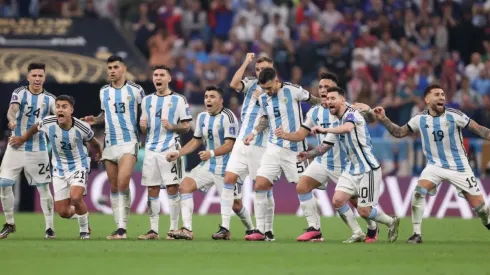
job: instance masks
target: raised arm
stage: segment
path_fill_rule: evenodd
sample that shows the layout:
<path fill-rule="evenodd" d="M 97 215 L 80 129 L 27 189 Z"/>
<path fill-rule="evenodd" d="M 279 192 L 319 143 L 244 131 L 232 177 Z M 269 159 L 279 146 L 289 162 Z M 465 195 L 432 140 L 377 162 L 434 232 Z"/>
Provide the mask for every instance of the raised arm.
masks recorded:
<path fill-rule="evenodd" d="M 240 92 L 244 89 L 244 85 L 241 80 L 242 80 L 244 74 L 249 64 L 253 61 L 254 57 L 254 53 L 247 53 L 246 57 L 244 61 L 237 71 L 235 73 L 230 83 L 230 87 L 235 90 Z"/>
<path fill-rule="evenodd" d="M 104 111 L 102 111 L 99 115 L 95 117 L 93 116 L 88 116 L 81 118 L 82 121 L 87 122 L 90 126 L 104 124 L 105 122 Z"/>
<path fill-rule="evenodd" d="M 478 123 L 471 119 L 467 127 L 468 131 L 469 130 L 480 137 L 487 140 L 490 140 L 490 129 L 487 128 L 478 124 Z"/>
<path fill-rule="evenodd" d="M 376 116 L 375 115 L 369 106 L 369 105 L 363 103 L 359 103 L 357 102 L 351 106 L 358 110 L 363 117 L 367 123 L 372 123 L 376 120 Z"/>
<path fill-rule="evenodd" d="M 401 127 L 394 123 L 390 121 L 390 120 L 385 114 L 384 108 L 380 107 L 376 107 L 373 111 L 377 118 L 385 127 L 391 135 L 398 138 L 402 138 L 407 136 L 408 135 L 412 132 L 407 124 Z"/>

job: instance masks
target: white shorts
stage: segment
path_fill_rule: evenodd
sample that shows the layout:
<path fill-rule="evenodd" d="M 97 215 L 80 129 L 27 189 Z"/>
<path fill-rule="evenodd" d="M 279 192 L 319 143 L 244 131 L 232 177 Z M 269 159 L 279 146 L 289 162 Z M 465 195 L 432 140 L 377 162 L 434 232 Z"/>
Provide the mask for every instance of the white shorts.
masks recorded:
<path fill-rule="evenodd" d="M 443 181 L 448 181 L 452 185 L 458 190 L 459 196 L 464 197 L 462 194 L 463 191 L 470 195 L 475 196 L 482 195 L 473 172 L 471 170 L 469 171 L 461 172 L 447 169 L 433 165 L 427 165 L 420 175 L 419 180 L 427 180 L 433 183 L 437 187 Z M 437 189 L 435 187 L 434 192 L 430 195 L 433 195 Z"/>
<path fill-rule="evenodd" d="M 137 143 L 124 143 L 126 144 L 116 145 L 104 148 L 102 156 L 102 160 L 112 161 L 110 162 L 118 163 L 121 158 L 125 155 L 133 155 L 136 157 L 138 156 L 139 144 Z"/>
<path fill-rule="evenodd" d="M 23 170 L 29 185 L 49 183 L 52 181 L 48 151 L 40 152 L 28 152 L 20 150 L 7 146 L 7 147 L 0 169 L 0 186 L 11 186 L 16 183 L 22 170 Z"/>
<path fill-rule="evenodd" d="M 143 164 L 142 173 L 142 180 L 141 182 L 143 186 L 162 186 L 176 185 L 180 184 L 182 177 L 184 169 L 181 158 L 179 158 L 173 162 L 168 162 L 166 159 L 166 155 L 167 153 L 175 151 L 175 146 L 164 152 L 156 152 L 148 150 L 145 150 L 145 156 Z"/>
<path fill-rule="evenodd" d="M 307 176 L 319 182 L 320 182 L 320 187 L 316 188 L 318 189 L 325 190 L 329 180 L 333 181 L 336 185 L 342 173 L 340 171 L 336 170 L 334 171 L 328 170 L 326 166 L 322 164 L 315 160 L 306 168 L 306 169 L 302 175 L 303 176 Z"/>
<path fill-rule="evenodd" d="M 352 175 L 345 171 L 344 171 L 339 179 L 335 190 L 344 192 L 354 197 L 358 197 L 358 206 L 363 207 L 375 206 L 378 202 L 382 177 L 382 172 L 380 167 L 378 169 L 370 171 L 360 175 Z"/>
<path fill-rule="evenodd" d="M 296 159 L 297 155 L 297 152 L 294 152 L 271 143 L 268 143 L 266 150 L 261 160 L 259 168 L 257 172 L 257 176 L 265 177 L 273 184 L 276 179 L 280 177 L 281 171 L 284 172 L 286 179 L 291 183 L 298 183 L 300 175 L 305 171 L 305 163 L 298 163 Z"/>
<path fill-rule="evenodd" d="M 192 179 L 196 182 L 197 189 L 198 189 L 206 193 L 214 185 L 215 185 L 220 195 L 222 190 L 224 182 L 224 177 L 214 174 L 204 167 L 199 165 L 192 169 L 190 173 L 185 176 Z M 243 183 L 239 182 L 235 184 L 234 199 L 242 199 L 242 184 Z"/>
<path fill-rule="evenodd" d="M 248 146 L 244 144 L 242 140 L 236 139 L 234 146 L 227 164 L 226 171 L 231 172 L 237 175 L 243 179 L 248 175 L 251 180 L 255 180 L 260 165 L 260 161 L 262 158 L 266 149 L 267 148 L 251 145 Z"/>
<path fill-rule="evenodd" d="M 53 177 L 54 200 L 59 201 L 63 200 L 70 199 L 70 192 L 72 186 L 79 186 L 85 188 L 84 195 L 86 195 L 86 186 L 88 175 L 88 171 L 84 170 L 79 170 L 67 176 L 63 177 Z"/>

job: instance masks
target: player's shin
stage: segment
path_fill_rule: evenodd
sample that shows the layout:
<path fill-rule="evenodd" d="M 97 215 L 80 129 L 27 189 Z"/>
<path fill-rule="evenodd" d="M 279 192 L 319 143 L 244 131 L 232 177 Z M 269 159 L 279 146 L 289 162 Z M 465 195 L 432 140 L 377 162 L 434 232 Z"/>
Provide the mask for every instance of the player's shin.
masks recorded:
<path fill-rule="evenodd" d="M 242 223 L 246 228 L 247 230 L 251 230 L 254 229 L 252 219 L 251 221 L 251 216 L 247 208 L 242 205 L 241 201 L 236 200 L 234 201 L 233 210 L 235 213 L 240 219 Z"/>
<path fill-rule="evenodd" d="M 189 193 L 185 194 L 181 194 L 181 207 L 183 223 L 183 227 L 184 227 L 189 230 L 192 231 L 192 216 L 194 208 L 194 206 L 193 193 Z"/>
<path fill-rule="evenodd" d="M 425 201 L 425 197 L 428 192 L 428 190 L 422 187 L 418 186 L 417 186 L 414 193 L 413 194 L 411 204 L 412 216 L 412 220 L 413 230 L 415 234 L 421 235 L 421 228 L 424 211 Z"/>
<path fill-rule="evenodd" d="M 308 227 L 312 227 L 316 229 L 320 229 L 320 218 L 318 213 L 317 204 L 312 192 L 307 192 L 309 193 L 302 194 L 298 194 L 299 202 L 300 200 L 300 205 L 304 215 L 306 218 L 308 225 Z"/>
<path fill-rule="evenodd" d="M 181 207 L 180 206 L 181 199 L 180 195 L 178 191 L 174 194 L 168 194 L 169 203 L 170 217 L 170 226 L 169 230 L 171 231 L 179 229 L 178 228 L 179 216 Z M 172 192 L 170 186 L 167 186 L 167 191 L 168 193 Z"/>
<path fill-rule="evenodd" d="M 367 218 L 371 219 L 377 222 L 388 226 L 392 226 L 394 222 L 394 218 L 389 216 L 380 210 L 374 207 L 372 207 Z"/>
<path fill-rule="evenodd" d="M 474 208 L 474 210 L 478 216 L 482 221 L 482 222 L 490 231 L 490 210 L 488 206 L 484 202 L 478 206 Z"/>
<path fill-rule="evenodd" d="M 123 191 L 119 191 L 119 206 L 118 204 L 119 220 L 118 227 L 124 229 L 126 229 L 129 217 L 131 204 L 131 198 L 130 189 L 128 188 L 128 189 Z"/>
<path fill-rule="evenodd" d="M 265 219 L 268 207 L 267 192 L 269 191 L 265 190 L 256 190 L 255 193 L 254 207 L 256 219 L 257 231 L 258 229 L 261 233 L 265 233 Z"/>
<path fill-rule="evenodd" d="M 336 210 L 341 218 L 344 222 L 352 231 L 353 235 L 363 235 L 362 230 L 359 224 L 356 219 L 352 210 L 348 204 L 344 204 L 344 205 L 338 208 L 336 208 Z"/>
<path fill-rule="evenodd" d="M 119 193 L 117 192 L 111 192 L 110 195 L 111 208 L 112 208 L 114 220 L 117 226 L 119 225 L 120 214 L 119 211 Z"/>
<path fill-rule="evenodd" d="M 9 224 L 13 225 L 14 223 L 14 205 L 15 201 L 12 186 L 4 186 L 0 187 L 0 196 L 3 210 L 5 214 L 6 223 Z M 1 180 L 0 178 L 0 182 L 1 184 Z"/>
<path fill-rule="evenodd" d="M 42 183 L 44 184 L 39 184 L 36 186 L 40 196 L 40 201 L 42 210 L 45 218 L 46 230 L 52 228 L 50 229 L 54 229 L 53 220 L 54 204 L 53 197 L 50 191 L 49 187 L 49 183 Z"/>
<path fill-rule="evenodd" d="M 159 227 L 159 218 L 161 203 L 160 205 L 159 197 L 153 197 L 149 196 L 148 199 L 148 211 L 150 222 L 150 229 L 156 233 L 158 233 Z"/>
<path fill-rule="evenodd" d="M 274 210 L 275 212 L 275 202 L 272 189 L 267 192 L 267 194 L 268 206 L 266 214 L 265 223 L 265 232 L 273 232 Z"/>
<path fill-rule="evenodd" d="M 89 233 L 88 212 L 87 206 L 83 200 L 83 193 L 85 189 L 85 188 L 77 186 L 75 186 L 71 188 L 71 190 L 70 199 L 75 208 L 75 213 L 76 213 L 78 217 L 78 221 L 80 229 L 80 233 L 84 232 L 85 233 Z"/>
<path fill-rule="evenodd" d="M 223 185 L 223 189 L 221 195 L 221 210 L 222 222 L 221 226 L 229 230 L 230 228 L 230 221 L 232 212 L 232 208 L 234 197 L 234 192 L 235 184 L 226 183 Z"/>

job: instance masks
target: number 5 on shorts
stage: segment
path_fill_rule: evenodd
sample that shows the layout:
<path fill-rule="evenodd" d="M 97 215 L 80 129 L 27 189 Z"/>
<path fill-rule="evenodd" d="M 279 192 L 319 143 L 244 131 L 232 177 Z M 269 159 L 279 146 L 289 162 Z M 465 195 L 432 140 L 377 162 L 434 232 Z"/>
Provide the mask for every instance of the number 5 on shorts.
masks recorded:
<path fill-rule="evenodd" d="M 304 167 L 304 163 L 302 162 L 298 162 L 297 164 L 298 174 L 302 174 L 303 173 L 305 169 Z"/>

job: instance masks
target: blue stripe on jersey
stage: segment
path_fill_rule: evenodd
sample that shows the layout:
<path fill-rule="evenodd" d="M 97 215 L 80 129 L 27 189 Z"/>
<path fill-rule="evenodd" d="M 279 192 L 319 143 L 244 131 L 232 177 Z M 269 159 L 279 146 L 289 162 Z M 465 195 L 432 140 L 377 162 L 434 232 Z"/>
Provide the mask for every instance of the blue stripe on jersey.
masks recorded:
<path fill-rule="evenodd" d="M 443 141 L 442 140 L 440 141 L 436 141 L 437 149 L 439 157 L 439 158 L 441 161 L 442 167 L 448 169 L 450 167 L 445 154 L 444 145 Z M 440 117 L 436 117 L 433 119 L 434 125 L 434 130 L 436 133 L 437 136 L 437 132 L 442 131 L 440 123 Z"/>
<path fill-rule="evenodd" d="M 372 160 L 368 158 L 371 156 L 375 156 L 371 154 L 365 154 L 366 158 L 366 160 L 371 167 L 373 168 L 379 166 L 379 164 L 377 160 L 375 158 L 373 162 Z M 371 145 L 371 139 L 367 125 L 366 123 L 365 125 L 365 131 L 366 143 L 367 145 Z M 363 147 L 359 147 L 361 148 L 361 151 L 363 151 Z"/>
<path fill-rule="evenodd" d="M 14 131 L 15 132 L 15 136 L 22 136 L 21 130 L 22 118 L 24 114 L 23 111 L 23 107 L 26 105 L 27 101 L 27 96 L 24 92 L 24 94 L 22 97 L 21 105 L 20 106 L 20 110 L 17 116 L 16 121 L 16 127 Z"/>
<path fill-rule="evenodd" d="M 244 104 L 243 104 L 241 116 L 244 117 L 246 116 L 246 112 L 248 109 L 253 97 L 253 92 L 256 88 L 257 87 L 257 83 L 254 83 L 246 93 L 244 100 Z M 251 116 L 258 113 L 258 107 L 260 106 L 255 105 L 252 112 L 249 115 Z M 252 128 L 251 127 L 250 132 L 254 129 Z M 247 133 L 249 128 L 250 127 L 247 127 Z"/>
<path fill-rule="evenodd" d="M 146 137 L 146 141 L 144 142 L 148 143 L 149 139 L 149 134 L 151 130 L 152 120 L 150 109 L 151 103 L 151 97 L 147 97 L 146 99 L 145 106 L 145 110 L 142 111 L 146 111 L 146 114 L 148 122 L 147 122 L 148 124 Z"/>
<path fill-rule="evenodd" d="M 82 166 L 87 169 L 89 168 L 89 166 L 88 159 L 84 150 L 83 139 L 79 131 L 76 131 L 76 135 L 78 140 L 77 144 L 79 157 L 81 158 L 82 162 Z"/>
<path fill-rule="evenodd" d="M 74 158 L 72 153 L 71 150 L 63 150 L 64 155 L 65 154 L 67 162 L 69 167 L 69 171 L 72 172 L 76 170 L 76 167 Z M 70 138 L 69 133 L 70 132 L 62 129 L 62 144 L 64 143 L 68 145 L 69 147 L 67 148 L 71 148 Z"/>
<path fill-rule="evenodd" d="M 346 167 L 347 161 L 346 159 L 347 157 L 346 151 L 341 147 L 343 146 L 339 146 L 340 157 L 341 169 L 343 172 Z M 333 125 L 333 127 L 337 127 L 339 126 L 339 122 L 334 122 Z M 337 134 L 337 140 L 339 141 L 339 137 Z M 341 142 L 337 142 L 339 143 Z"/>
<path fill-rule="evenodd" d="M 334 155 L 334 150 L 333 148 L 327 152 L 327 169 L 331 171 L 333 171 L 335 170 Z M 329 117 L 330 115 L 329 110 L 323 110 L 323 124 L 325 121 L 329 121 Z M 327 125 L 322 125 L 322 127 L 325 127 Z M 334 125 L 332 125 L 332 127 L 337 127 Z M 337 137 L 336 137 L 337 139 L 339 138 Z"/>
<path fill-rule="evenodd" d="M 42 115 L 42 119 L 44 119 L 48 114 L 50 109 L 49 98 L 48 96 L 44 96 L 44 107 Z M 46 151 L 46 146 L 45 133 L 39 133 L 39 141 L 40 151 Z"/>
<path fill-rule="evenodd" d="M 107 122 L 109 126 L 109 133 L 110 143 L 111 145 L 115 145 L 117 143 L 116 136 L 116 132 L 115 128 L 114 123 L 112 120 L 111 110 L 109 104 L 109 99 L 110 101 L 109 94 L 109 89 L 105 89 L 107 90 L 104 90 L 104 99 L 105 115 Z"/>
<path fill-rule="evenodd" d="M 153 132 L 153 140 L 149 149 L 149 150 L 154 151 L 155 151 L 158 144 L 160 138 L 161 126 L 161 118 L 155 116 L 155 128 Z M 157 97 L 156 109 L 156 114 L 160 113 L 163 111 L 164 97 Z M 148 113 L 148 117 L 152 117 L 150 115 L 151 100 L 150 98 L 150 103 L 149 105 L 147 100 L 147 103 L 146 108 Z M 173 124 L 173 120 L 169 122 Z M 168 136 L 168 131 L 167 134 Z"/>
<path fill-rule="evenodd" d="M 360 169 L 359 173 L 364 173 L 365 169 L 364 164 L 359 155 L 354 144 L 352 137 L 352 133 L 349 133 L 345 135 L 348 137 L 346 137 L 353 152 L 356 158 L 358 163 L 359 163 Z M 356 174 L 355 171 L 355 165 L 353 165 L 351 164 L 350 170 L 350 174 Z"/>
<path fill-rule="evenodd" d="M 431 150 L 430 143 L 429 135 L 427 131 L 428 131 L 427 121 L 427 117 L 423 116 L 421 116 L 420 121 L 420 128 L 423 136 L 424 150 L 426 153 L 426 154 L 428 161 L 429 164 L 435 164 Z"/>
<path fill-rule="evenodd" d="M 210 172 L 215 173 L 216 169 L 216 158 L 214 157 L 209 159 L 210 163 Z M 210 117 L 209 122 L 208 131 L 213 131 L 214 128 L 215 116 L 208 116 Z M 210 150 L 214 150 L 215 148 L 214 144 L 214 140 L 208 140 L 209 151 Z"/>
<path fill-rule="evenodd" d="M 206 116 L 207 115 L 203 114 L 199 116 L 198 125 L 197 123 L 196 128 L 199 127 L 201 132 L 202 138 L 206 140 L 206 144 L 210 143 L 209 142 L 206 137 L 207 137 L 207 133 L 204 133 L 204 127 L 203 127 Z M 205 162 L 203 161 L 201 161 L 200 166 L 204 166 Z"/>
<path fill-rule="evenodd" d="M 224 144 L 225 140 L 225 135 L 224 118 L 224 114 L 222 114 L 221 117 L 220 124 L 221 126 L 218 133 L 219 133 L 220 143 L 222 145 Z M 222 168 L 221 175 L 224 175 L 226 169 L 226 165 L 230 155 L 229 153 L 226 154 L 222 156 L 223 163 Z"/>
<path fill-rule="evenodd" d="M 62 166 L 61 161 L 60 155 L 57 149 L 55 137 L 54 137 L 56 134 L 56 126 L 54 125 L 49 127 L 49 137 L 51 144 L 52 149 L 52 153 L 55 157 L 57 161 L 56 169 L 60 176 L 64 176 L 64 171 Z"/>
<path fill-rule="evenodd" d="M 281 125 L 282 125 L 282 123 L 280 111 L 280 108 L 278 96 L 277 94 L 273 96 L 272 99 L 273 114 L 275 118 L 275 126 L 277 127 Z M 274 133 L 275 128 L 271 127 L 269 128 L 270 132 L 271 142 L 274 137 L 273 131 Z M 281 147 L 283 146 L 283 139 L 278 138 L 277 141 L 278 139 L 277 145 Z M 276 109 L 279 114 L 280 115 L 276 117 Z M 264 100 L 266 101 L 266 99 L 264 96 Z"/>
<path fill-rule="evenodd" d="M 129 111 L 131 123 L 133 127 L 135 136 L 138 137 L 137 128 L 137 121 L 136 115 L 134 111 L 135 110 L 135 106 L 136 98 L 132 88 L 131 89 L 131 85 L 127 85 L 127 89 L 131 97 L 131 99 L 129 105 Z"/>
<path fill-rule="evenodd" d="M 122 99 L 121 94 L 122 93 L 121 89 L 115 89 L 115 97 L 116 111 L 118 120 L 123 136 L 124 143 L 125 142 L 130 142 L 131 138 L 130 134 L 126 131 L 127 127 L 127 124 L 124 115 L 124 113 L 120 112 L 119 103 L 122 103 Z M 131 114 L 131 110 L 126 110 L 124 111 L 129 111 Z"/>
<path fill-rule="evenodd" d="M 313 111 L 312 115 L 312 119 L 314 123 L 315 125 L 317 120 L 318 121 L 319 120 L 318 116 L 319 110 L 319 108 L 315 108 Z M 322 140 L 320 135 L 316 135 L 317 141 L 319 145 L 322 143 Z M 320 163 L 321 163 L 322 155 L 318 156 L 317 155 L 316 160 Z"/>
<path fill-rule="evenodd" d="M 455 135 L 451 133 L 455 133 L 455 123 L 454 118 L 451 114 L 447 113 L 446 112 L 446 117 L 450 120 L 449 125 L 449 134 L 451 151 L 452 155 L 457 167 L 457 171 L 461 172 L 465 172 L 465 168 L 461 158 L 461 154 L 459 152 L 458 147 L 455 136 Z"/>
<path fill-rule="evenodd" d="M 28 118 L 26 128 L 28 130 L 35 124 L 36 116 L 33 114 L 36 112 L 38 104 L 38 95 L 31 95 L 31 102 L 30 104 L 31 110 L 29 111 L 30 115 Z M 32 137 L 32 138 L 26 141 L 25 150 L 29 152 L 32 152 L 33 150 L 33 142 L 34 137 Z"/>
<path fill-rule="evenodd" d="M 294 114 L 293 99 L 291 94 L 291 90 L 287 88 L 284 89 L 284 94 L 287 100 L 286 104 L 289 129 L 289 132 L 294 132 L 297 130 L 296 127 L 295 117 Z M 290 142 L 290 150 L 297 152 L 298 150 L 298 143 L 296 142 Z"/>
<path fill-rule="evenodd" d="M 169 115 L 168 119 L 169 123 L 174 124 L 174 118 L 178 104 L 178 96 L 174 95 L 171 99 L 171 107 L 169 111 Z M 168 149 L 168 145 L 172 138 L 174 134 L 170 131 L 166 131 L 166 137 L 163 146 L 162 151 L 164 151 Z"/>

